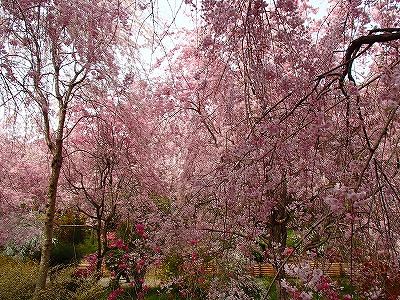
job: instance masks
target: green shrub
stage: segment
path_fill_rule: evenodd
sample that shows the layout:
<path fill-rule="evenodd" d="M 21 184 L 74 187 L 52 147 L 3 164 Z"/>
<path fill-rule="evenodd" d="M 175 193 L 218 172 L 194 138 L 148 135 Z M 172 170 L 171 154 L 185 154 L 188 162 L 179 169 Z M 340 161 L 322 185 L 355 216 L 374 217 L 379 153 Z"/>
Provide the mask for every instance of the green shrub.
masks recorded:
<path fill-rule="evenodd" d="M 76 276 L 76 269 L 73 267 L 68 267 L 56 272 L 52 271 L 52 280 L 40 294 L 40 299 L 45 300 L 90 300 L 107 299 L 107 292 L 105 288 L 99 285 L 95 277 L 82 277 Z M 27 260 L 23 261 L 14 259 L 10 257 L 0 256 L 0 300 L 28 300 L 32 299 L 35 288 L 38 265 L 36 262 Z"/>
<path fill-rule="evenodd" d="M 90 234 L 91 233 L 88 233 L 84 242 L 77 245 L 76 244 L 76 248 L 77 256 L 82 257 L 83 257 L 89 254 L 95 253 L 97 250 L 98 245 L 96 240 L 92 242 L 92 240 Z"/>
<path fill-rule="evenodd" d="M 71 263 L 80 259 L 80 253 L 77 252 L 76 249 L 75 245 L 67 243 L 62 242 L 58 242 L 54 244 L 53 245 L 51 252 L 51 257 L 50 261 L 52 266 L 62 265 L 66 265 L 71 264 Z"/>
<path fill-rule="evenodd" d="M 40 299 L 47 300 L 92 300 L 103 299 L 106 292 L 104 287 L 99 284 L 94 276 L 82 277 L 76 275 L 76 269 L 73 267 L 68 267 L 58 271 L 52 276 L 52 280 L 40 294 Z"/>
<path fill-rule="evenodd" d="M 79 214 L 70 212 L 64 214 L 57 219 L 57 223 L 59 226 L 55 229 L 54 236 L 58 241 L 65 243 L 75 244 L 84 243 L 86 235 L 86 228 L 84 225 L 86 220 L 85 217 Z"/>
<path fill-rule="evenodd" d="M 35 288 L 38 264 L 32 261 L 22 261 L 11 258 L 10 257 L 0 256 L 0 299 L 5 300 L 15 300 L 17 295 L 19 300 L 31 299 Z"/>

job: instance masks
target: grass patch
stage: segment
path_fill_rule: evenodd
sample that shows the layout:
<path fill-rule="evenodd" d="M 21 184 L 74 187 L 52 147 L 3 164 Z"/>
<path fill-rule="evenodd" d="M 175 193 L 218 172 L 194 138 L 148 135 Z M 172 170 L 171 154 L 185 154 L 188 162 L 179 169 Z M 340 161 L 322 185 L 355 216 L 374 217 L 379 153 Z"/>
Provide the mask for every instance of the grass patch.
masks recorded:
<path fill-rule="evenodd" d="M 5 300 L 15 300 L 16 295 L 18 295 L 18 299 L 22 300 L 26 300 L 31 299 L 35 288 L 38 265 L 36 262 L 29 260 L 23 261 L 4 256 L 0 256 L 0 299 Z"/>
<path fill-rule="evenodd" d="M 107 299 L 109 293 L 106 288 L 100 286 L 95 277 L 81 277 L 75 276 L 76 269 L 73 267 L 67 267 L 53 274 L 52 280 L 40 294 L 40 299 L 45 300 L 92 300 Z M 17 295 L 19 300 L 29 300 L 33 298 L 38 270 L 38 263 L 31 260 L 18 260 L 10 257 L 0 256 L 0 299 L 5 300 L 15 300 Z"/>

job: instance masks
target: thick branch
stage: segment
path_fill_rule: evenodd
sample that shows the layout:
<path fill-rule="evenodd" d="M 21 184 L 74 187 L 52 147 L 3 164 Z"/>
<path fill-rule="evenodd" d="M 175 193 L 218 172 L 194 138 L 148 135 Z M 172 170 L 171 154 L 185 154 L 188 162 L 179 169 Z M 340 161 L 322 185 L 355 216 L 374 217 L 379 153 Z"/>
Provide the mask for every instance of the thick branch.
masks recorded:
<path fill-rule="evenodd" d="M 385 28 L 383 29 L 375 29 L 370 31 L 369 35 L 362 36 L 352 41 L 347 49 L 345 57 L 345 65 L 344 63 L 345 68 L 342 74 L 341 81 L 343 81 L 347 74 L 349 79 L 353 81 L 351 71 L 352 64 L 357 54 L 361 47 L 361 46 L 366 45 L 370 46 L 376 43 L 382 43 L 400 39 L 400 28 Z M 373 33 L 386 32 L 382 34 L 375 34 Z"/>

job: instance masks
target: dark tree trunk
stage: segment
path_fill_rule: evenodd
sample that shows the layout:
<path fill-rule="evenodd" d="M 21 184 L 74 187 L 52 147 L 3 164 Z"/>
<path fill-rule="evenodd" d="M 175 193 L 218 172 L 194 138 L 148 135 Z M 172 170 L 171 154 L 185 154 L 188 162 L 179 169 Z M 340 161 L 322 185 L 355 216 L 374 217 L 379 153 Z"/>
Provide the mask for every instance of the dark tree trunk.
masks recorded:
<path fill-rule="evenodd" d="M 278 204 L 271 214 L 270 223 L 271 221 L 270 249 L 272 249 L 273 257 L 272 263 L 274 268 L 277 273 L 276 278 L 276 290 L 278 299 L 287 299 L 288 295 L 281 287 L 281 282 L 285 277 L 285 273 L 284 266 L 282 266 L 284 257 L 282 255 L 286 247 L 287 243 L 287 225 L 289 218 L 289 214 L 288 214 L 284 205 Z"/>

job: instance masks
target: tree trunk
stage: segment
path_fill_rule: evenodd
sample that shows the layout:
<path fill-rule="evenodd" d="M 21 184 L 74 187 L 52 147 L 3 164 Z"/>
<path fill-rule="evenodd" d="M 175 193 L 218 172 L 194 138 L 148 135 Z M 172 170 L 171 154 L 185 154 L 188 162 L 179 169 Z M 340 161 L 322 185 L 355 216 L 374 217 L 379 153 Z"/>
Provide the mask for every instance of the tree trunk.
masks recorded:
<path fill-rule="evenodd" d="M 94 245 L 95 242 L 94 237 L 94 230 L 92 227 L 90 230 L 90 241 L 91 245 Z"/>
<path fill-rule="evenodd" d="M 38 274 L 38 277 L 35 290 L 35 299 L 39 299 L 38 292 L 45 288 L 48 273 L 50 264 L 50 259 L 52 244 L 54 226 L 54 222 L 55 212 L 58 181 L 62 164 L 62 154 L 60 148 L 53 156 L 51 167 L 51 175 L 49 179 L 49 183 L 47 195 L 46 213 L 45 218 L 44 237 L 41 250 L 41 257 Z"/>
<path fill-rule="evenodd" d="M 271 248 L 273 251 L 273 261 L 272 263 L 276 272 L 278 272 L 276 279 L 276 287 L 277 299 L 282 300 L 287 299 L 287 295 L 286 291 L 281 288 L 281 282 L 285 277 L 285 272 L 282 266 L 283 260 L 283 253 L 286 247 L 287 239 L 287 223 L 289 219 L 289 216 L 284 205 L 277 205 L 276 209 L 272 212 L 270 221 L 271 223 L 270 250 Z"/>
<path fill-rule="evenodd" d="M 101 220 L 99 216 L 98 217 L 98 222 L 96 230 L 97 236 L 97 252 L 96 271 L 97 275 L 100 280 L 102 263 L 104 253 L 103 248 L 103 243 L 106 243 L 106 241 L 102 241 L 103 233 L 102 235 L 103 230 L 102 229 Z"/>

